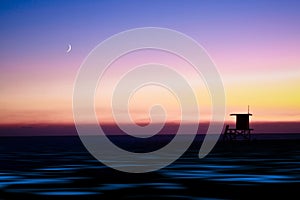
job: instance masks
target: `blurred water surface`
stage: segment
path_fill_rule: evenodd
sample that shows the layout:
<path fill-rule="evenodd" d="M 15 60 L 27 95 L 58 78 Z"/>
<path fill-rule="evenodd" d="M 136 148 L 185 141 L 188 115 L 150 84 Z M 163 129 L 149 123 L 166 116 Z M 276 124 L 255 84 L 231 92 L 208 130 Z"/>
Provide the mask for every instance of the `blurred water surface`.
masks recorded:
<path fill-rule="evenodd" d="M 58 199 L 87 199 L 91 197 L 105 199 L 117 198 L 122 199 L 233 199 L 248 199 L 259 197 L 261 193 L 271 196 L 282 197 L 289 195 L 297 194 L 296 187 L 300 185 L 300 140 L 289 138 L 285 140 L 283 135 L 277 135 L 278 140 L 273 134 L 271 137 L 261 136 L 261 140 L 249 142 L 240 141 L 233 143 L 226 143 L 219 142 L 212 152 L 202 160 L 197 158 L 203 136 L 199 136 L 188 151 L 178 160 L 167 167 L 155 172 L 140 174 L 132 174 L 116 171 L 105 166 L 90 155 L 83 146 L 79 138 L 75 136 L 59 137 L 0 137 L 0 199 Z M 126 146 L 127 140 L 121 137 L 116 140 Z M 140 144 L 134 145 L 130 142 L 130 148 L 140 148 Z M 160 139 L 165 143 L 166 138 Z"/>

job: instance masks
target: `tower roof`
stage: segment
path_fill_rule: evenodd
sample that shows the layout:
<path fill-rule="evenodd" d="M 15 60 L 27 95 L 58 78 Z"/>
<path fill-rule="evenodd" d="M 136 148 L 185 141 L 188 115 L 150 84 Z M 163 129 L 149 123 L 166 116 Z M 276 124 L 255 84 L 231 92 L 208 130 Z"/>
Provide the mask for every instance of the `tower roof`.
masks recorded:
<path fill-rule="evenodd" d="M 230 114 L 230 116 L 234 116 L 245 115 L 252 116 L 252 114 L 250 113 L 232 113 L 234 114 Z"/>

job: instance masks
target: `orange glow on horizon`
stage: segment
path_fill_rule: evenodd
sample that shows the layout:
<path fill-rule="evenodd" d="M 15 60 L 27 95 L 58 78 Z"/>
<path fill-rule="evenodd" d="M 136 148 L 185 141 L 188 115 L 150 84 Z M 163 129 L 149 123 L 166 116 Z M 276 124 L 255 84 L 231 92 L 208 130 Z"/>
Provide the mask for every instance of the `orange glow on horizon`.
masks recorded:
<path fill-rule="evenodd" d="M 254 114 L 251 121 L 300 121 L 300 95 L 299 90 L 300 80 L 296 71 L 295 76 L 284 78 L 284 73 L 282 78 L 278 77 L 273 79 L 271 77 L 266 79 L 253 77 L 251 81 L 246 76 L 244 82 L 242 76 L 235 80 L 231 77 L 223 76 L 227 105 L 226 109 L 227 113 L 226 120 L 231 121 L 229 114 L 235 112 L 247 112 L 247 105 L 250 105 L 250 111 Z M 42 86 L 29 86 L 26 88 L 22 87 L 18 90 L 7 92 L 0 100 L 1 111 L 0 114 L 0 123 L 3 124 L 58 124 L 73 123 L 72 106 L 72 79 L 62 86 L 59 82 L 51 85 L 51 87 L 47 86 L 47 82 Z M 161 103 L 162 105 L 166 105 L 169 115 L 168 122 L 178 121 L 180 117 L 178 110 L 179 105 L 172 95 L 161 93 L 157 96 L 158 91 L 152 88 L 152 91 L 147 94 L 142 92 L 137 94 L 130 102 L 131 105 L 130 110 L 133 116 L 134 121 L 141 123 L 149 123 L 148 111 L 151 104 Z M 210 110 L 209 94 L 200 94 L 203 88 L 198 85 L 194 85 L 196 91 L 198 91 L 200 96 L 197 96 L 200 107 L 200 114 L 203 121 L 209 120 Z M 104 108 L 104 122 L 109 123 L 112 121 L 110 107 Z M 157 97 L 163 95 L 160 101 L 156 103 Z M 45 87 L 48 92 L 43 92 Z M 103 110 L 103 108 L 99 107 L 97 109 Z"/>

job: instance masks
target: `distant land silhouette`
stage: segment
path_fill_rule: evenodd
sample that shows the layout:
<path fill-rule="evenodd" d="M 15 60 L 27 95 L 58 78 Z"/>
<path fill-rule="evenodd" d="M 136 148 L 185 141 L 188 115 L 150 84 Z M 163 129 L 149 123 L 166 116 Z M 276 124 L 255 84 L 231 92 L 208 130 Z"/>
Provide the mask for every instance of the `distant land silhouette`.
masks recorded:
<path fill-rule="evenodd" d="M 77 135 L 76 129 L 74 124 L 39 124 L 26 125 L 22 124 L 15 124 L 13 125 L 0 125 L 0 136 L 61 136 L 68 136 Z M 287 133 L 300 133 L 300 122 L 251 122 L 251 128 L 253 128 L 253 134 L 268 133 L 266 134 Z M 114 124 L 103 124 L 102 127 L 107 135 L 123 135 L 124 133 Z M 179 124 L 173 123 L 167 123 L 159 134 L 172 134 L 176 133 Z M 205 134 L 208 127 L 208 123 L 200 123 L 199 125 L 198 134 Z M 234 126 L 234 123 L 225 123 L 223 128 L 225 129 L 226 124 L 229 124 L 230 126 Z M 184 124 L 184 126 L 189 126 L 189 124 Z"/>

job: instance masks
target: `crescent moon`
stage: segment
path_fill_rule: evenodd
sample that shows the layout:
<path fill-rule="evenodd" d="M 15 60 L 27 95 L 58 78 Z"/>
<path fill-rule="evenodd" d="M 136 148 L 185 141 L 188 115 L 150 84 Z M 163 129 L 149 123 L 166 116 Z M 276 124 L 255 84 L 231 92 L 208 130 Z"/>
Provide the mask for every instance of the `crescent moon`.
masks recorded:
<path fill-rule="evenodd" d="M 68 44 L 68 48 L 67 53 L 69 53 L 70 52 L 72 48 L 71 44 Z"/>

